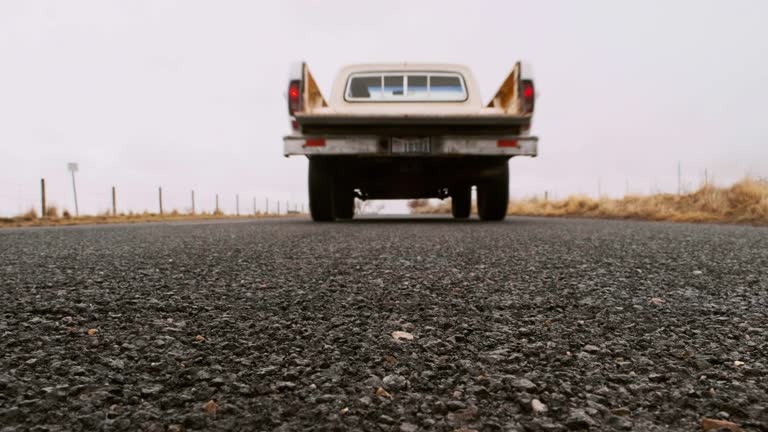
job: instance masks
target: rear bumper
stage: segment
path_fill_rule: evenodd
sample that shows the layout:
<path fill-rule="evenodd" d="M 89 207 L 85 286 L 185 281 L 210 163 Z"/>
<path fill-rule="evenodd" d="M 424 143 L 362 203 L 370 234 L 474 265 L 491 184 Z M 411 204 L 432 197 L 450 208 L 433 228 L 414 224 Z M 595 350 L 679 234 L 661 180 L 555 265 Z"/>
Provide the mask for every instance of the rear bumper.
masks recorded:
<path fill-rule="evenodd" d="M 471 155 L 478 156 L 537 156 L 538 137 L 530 136 L 484 136 L 466 137 L 450 136 L 430 137 L 430 148 L 428 152 L 414 153 L 405 153 L 393 152 L 390 138 L 373 136 L 310 136 L 293 135 L 284 137 L 284 156 L 301 155 L 315 155 L 380 156 L 393 157 L 397 156 L 416 157 L 455 156 Z"/>

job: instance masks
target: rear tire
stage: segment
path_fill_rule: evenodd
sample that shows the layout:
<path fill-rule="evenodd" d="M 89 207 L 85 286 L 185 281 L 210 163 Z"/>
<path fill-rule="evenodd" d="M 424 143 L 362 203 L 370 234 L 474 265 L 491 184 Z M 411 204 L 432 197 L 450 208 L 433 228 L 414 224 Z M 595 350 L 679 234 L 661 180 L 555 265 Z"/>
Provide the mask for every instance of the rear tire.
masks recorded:
<path fill-rule="evenodd" d="M 471 212 L 471 186 L 462 186 L 451 190 L 451 208 L 453 217 L 457 219 L 464 219 L 469 217 Z"/>
<path fill-rule="evenodd" d="M 500 173 L 493 177 L 488 179 L 482 183 L 478 184 L 477 190 L 478 202 L 477 200 L 478 214 L 480 219 L 486 221 L 499 221 L 505 218 L 507 211 L 509 199 L 509 171 L 508 166 L 506 163 Z"/>
<path fill-rule="evenodd" d="M 308 178 L 309 200 L 310 213 L 313 220 L 320 222 L 334 221 L 334 185 L 331 167 L 329 161 L 319 157 L 315 157 L 309 159 L 309 173 Z"/>
<path fill-rule="evenodd" d="M 334 206 L 336 219 L 352 219 L 354 215 L 354 194 L 352 189 L 342 184 L 337 184 L 334 195 Z"/>

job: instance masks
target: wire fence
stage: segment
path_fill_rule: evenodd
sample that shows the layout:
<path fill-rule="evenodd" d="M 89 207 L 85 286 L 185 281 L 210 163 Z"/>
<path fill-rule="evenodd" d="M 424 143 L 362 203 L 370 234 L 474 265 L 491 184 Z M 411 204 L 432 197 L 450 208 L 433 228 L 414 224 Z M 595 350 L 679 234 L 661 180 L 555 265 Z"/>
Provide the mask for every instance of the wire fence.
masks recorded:
<path fill-rule="evenodd" d="M 305 214 L 308 207 L 302 202 L 292 202 L 288 200 L 279 200 L 266 197 L 246 196 L 238 193 L 230 194 L 235 204 L 234 209 L 226 210 L 221 204 L 223 195 L 214 193 L 214 206 L 207 208 L 200 205 L 200 196 L 193 188 L 188 191 L 188 206 L 181 210 L 168 207 L 163 188 L 159 186 L 154 194 L 152 210 L 146 209 L 138 212 L 120 208 L 120 195 L 117 187 L 112 186 L 110 192 L 111 204 L 109 209 L 96 214 L 80 215 L 77 199 L 77 190 L 76 183 L 72 181 L 75 213 L 73 214 L 68 210 L 63 210 L 60 215 L 58 207 L 49 203 L 47 193 L 46 179 L 40 179 L 39 204 L 20 216 L 33 217 L 58 217 L 105 216 L 115 217 L 142 214 L 157 216 L 195 216 L 199 215 L 220 216 L 251 216 Z"/>

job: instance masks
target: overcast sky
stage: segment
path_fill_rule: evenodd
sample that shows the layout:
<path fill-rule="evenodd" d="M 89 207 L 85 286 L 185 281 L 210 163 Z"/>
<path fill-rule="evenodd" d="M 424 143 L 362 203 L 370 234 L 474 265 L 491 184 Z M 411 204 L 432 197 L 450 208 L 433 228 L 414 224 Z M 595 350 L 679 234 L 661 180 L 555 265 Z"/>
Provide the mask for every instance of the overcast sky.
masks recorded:
<path fill-rule="evenodd" d="M 540 136 L 539 157 L 510 160 L 511 191 L 514 197 L 550 191 L 560 197 L 573 193 L 597 194 L 599 182 L 603 193 L 616 196 L 626 192 L 676 191 L 677 165 L 680 160 L 685 180 L 692 188 L 702 180 L 705 169 L 723 184 L 748 174 L 768 177 L 768 2 L 762 1 L 465 1 L 159 1 L 58 1 L 0 0 L 0 214 L 7 215 L 38 205 L 40 177 L 47 178 L 50 202 L 73 208 L 67 161 L 79 162 L 77 178 L 81 212 L 93 213 L 110 207 L 110 186 L 117 186 L 120 210 L 157 210 L 157 187 L 163 185 L 167 208 L 187 209 L 191 188 L 197 192 L 198 208 L 213 208 L 214 194 L 221 193 L 222 206 L 232 211 L 236 192 L 241 195 L 241 207 L 250 210 L 254 196 L 261 210 L 266 199 L 306 203 L 306 158 L 282 158 L 282 136 L 289 131 L 284 97 L 289 63 L 305 59 L 326 96 L 338 68 L 347 63 L 393 61 L 457 62 L 471 66 L 487 101 L 518 59 L 533 64 L 539 97 L 532 131 Z"/>

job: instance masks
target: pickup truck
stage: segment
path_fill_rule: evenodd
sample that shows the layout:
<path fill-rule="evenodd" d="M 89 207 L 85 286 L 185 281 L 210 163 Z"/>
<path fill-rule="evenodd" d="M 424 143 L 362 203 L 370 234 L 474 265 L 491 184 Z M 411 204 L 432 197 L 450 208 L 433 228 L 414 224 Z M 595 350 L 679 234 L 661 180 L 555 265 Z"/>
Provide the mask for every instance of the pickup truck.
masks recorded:
<path fill-rule="evenodd" d="M 481 220 L 492 221 L 504 219 L 508 205 L 509 174 L 508 159 L 517 156 L 536 156 L 538 138 L 530 135 L 535 96 L 534 84 L 529 68 L 518 62 L 490 101 L 484 104 L 471 71 L 466 66 L 446 64 L 366 64 L 346 66 L 338 73 L 328 101 L 324 98 L 306 64 L 298 63 L 292 68 L 287 91 L 288 108 L 292 133 L 284 137 L 284 156 L 303 155 L 309 158 L 308 188 L 310 213 L 314 222 L 353 218 L 355 200 L 380 199 L 451 198 L 452 215 L 456 218 L 469 218 L 472 207 L 472 187 L 476 186 L 478 215 Z"/>

